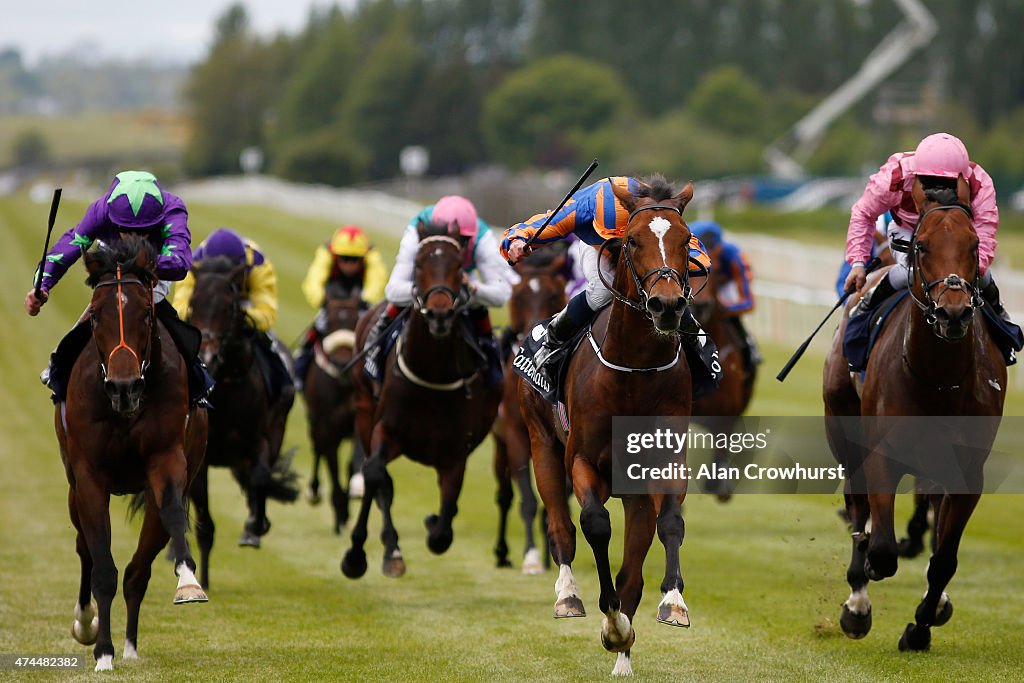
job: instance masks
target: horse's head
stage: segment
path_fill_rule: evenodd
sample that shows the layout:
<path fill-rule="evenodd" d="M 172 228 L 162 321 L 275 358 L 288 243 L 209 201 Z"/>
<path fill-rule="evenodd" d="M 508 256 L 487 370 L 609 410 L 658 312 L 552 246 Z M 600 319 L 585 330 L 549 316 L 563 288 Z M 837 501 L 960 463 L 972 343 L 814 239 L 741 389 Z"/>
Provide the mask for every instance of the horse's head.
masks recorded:
<path fill-rule="evenodd" d="M 513 287 L 509 303 L 509 317 L 512 330 L 520 334 L 531 328 L 537 323 L 557 313 L 566 303 L 566 281 L 563 274 L 567 259 L 566 249 L 556 247 L 566 243 L 558 242 L 550 248 L 532 252 L 517 264 L 516 269 L 522 280 Z"/>
<path fill-rule="evenodd" d="M 648 315 L 658 332 L 669 334 L 677 331 L 683 312 L 689 304 L 691 294 L 688 279 L 690 230 L 682 218 L 682 211 L 693 196 L 693 186 L 689 183 L 678 195 L 664 178 L 657 176 L 641 184 L 638 194 L 634 195 L 627 189 L 613 185 L 615 195 L 629 214 L 622 245 L 614 291 L 625 289 L 624 302 Z"/>
<path fill-rule="evenodd" d="M 112 245 L 104 245 L 85 254 L 85 265 L 88 272 L 87 282 L 94 290 L 89 310 L 93 339 L 99 356 L 104 388 L 115 411 L 125 415 L 134 414 L 139 408 L 145 385 L 145 373 L 150 363 L 153 347 L 155 318 L 153 289 L 157 281 L 155 272 L 157 253 L 145 238 L 130 236 Z"/>
<path fill-rule="evenodd" d="M 978 285 L 980 274 L 978 249 L 979 239 L 973 227 L 968 187 L 964 179 L 955 180 L 935 179 L 933 184 L 924 185 L 919 179 L 915 180 L 912 195 L 920 217 L 912 239 L 910 249 L 912 295 L 937 335 L 948 341 L 957 341 L 965 337 L 975 310 L 981 303 Z"/>
<path fill-rule="evenodd" d="M 455 224 L 445 225 L 420 221 L 417 227 L 420 241 L 414 268 L 414 306 L 427 322 L 430 333 L 436 337 L 443 337 L 451 333 L 457 313 L 467 305 L 467 297 L 463 288 L 462 252 L 463 246 L 459 236 L 458 228 Z"/>
<path fill-rule="evenodd" d="M 196 262 L 191 270 L 195 280 L 195 285 L 190 301 L 190 322 L 202 332 L 200 358 L 215 375 L 224 363 L 225 351 L 233 339 L 238 339 L 244 317 L 242 298 L 246 263 L 236 264 L 224 257 L 215 257 Z"/>
<path fill-rule="evenodd" d="M 333 282 L 326 287 L 323 307 L 326 319 L 326 333 L 322 341 L 322 349 L 332 364 L 339 367 L 346 365 L 354 355 L 355 338 L 355 329 L 361 313 L 361 289 L 349 290 Z"/>

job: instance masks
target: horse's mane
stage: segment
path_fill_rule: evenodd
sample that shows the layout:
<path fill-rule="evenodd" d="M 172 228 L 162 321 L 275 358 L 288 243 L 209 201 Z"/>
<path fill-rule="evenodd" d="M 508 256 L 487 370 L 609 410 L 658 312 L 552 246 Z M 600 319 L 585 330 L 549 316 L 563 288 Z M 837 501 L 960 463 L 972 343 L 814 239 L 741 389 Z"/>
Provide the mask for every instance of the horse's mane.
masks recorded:
<path fill-rule="evenodd" d="M 197 276 L 200 274 L 226 274 L 233 270 L 237 265 L 228 258 L 223 256 L 217 256 L 204 259 L 194 269 Z"/>
<path fill-rule="evenodd" d="M 964 208 L 970 216 L 974 216 L 971 207 L 960 201 L 957 192 L 957 180 L 952 178 L 934 177 L 919 177 L 924 191 L 925 198 L 942 206 L 958 206 Z"/>
<path fill-rule="evenodd" d="M 85 282 L 94 289 L 103 276 L 117 272 L 120 265 L 122 277 L 131 274 L 135 275 L 147 283 L 151 283 L 156 281 L 155 265 L 157 260 L 157 253 L 155 248 L 146 238 L 130 235 L 112 244 L 100 243 L 98 247 L 89 253 L 89 260 L 94 264 Z M 138 265 L 137 258 L 143 251 L 146 255 L 146 260 L 154 267 L 148 268 Z"/>
<path fill-rule="evenodd" d="M 635 196 L 638 197 L 648 197 L 656 201 L 668 200 L 677 194 L 673 184 L 668 181 L 662 174 L 652 174 L 654 175 L 639 179 L 639 186 Z"/>

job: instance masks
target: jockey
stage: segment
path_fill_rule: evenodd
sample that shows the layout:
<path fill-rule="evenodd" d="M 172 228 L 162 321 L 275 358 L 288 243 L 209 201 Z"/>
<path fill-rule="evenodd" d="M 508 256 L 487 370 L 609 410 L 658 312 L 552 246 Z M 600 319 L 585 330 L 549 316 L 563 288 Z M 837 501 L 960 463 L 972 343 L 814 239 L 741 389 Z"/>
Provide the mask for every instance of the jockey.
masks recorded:
<path fill-rule="evenodd" d="M 333 283 L 340 285 L 343 291 L 350 293 L 360 292 L 363 308 L 367 308 L 382 299 L 388 276 L 383 259 L 378 249 L 372 245 L 362 229 L 353 225 L 347 225 L 338 228 L 327 244 L 318 246 L 302 284 L 302 290 L 311 307 L 319 312 L 307 332 L 302 347 L 295 353 L 295 372 L 298 385 L 302 386 L 314 355 L 314 345 L 326 335 L 326 316 L 322 307 L 327 286 Z"/>
<path fill-rule="evenodd" d="M 751 288 L 751 271 L 748 261 L 736 243 L 724 239 L 721 226 L 713 221 L 697 221 L 690 225 L 691 232 L 696 236 L 708 251 L 710 257 L 715 266 L 716 289 L 719 302 L 726 314 L 726 318 L 734 327 L 742 344 L 742 356 L 746 370 L 750 373 L 762 360 L 755 341 L 743 325 L 741 316 L 752 311 L 755 305 L 754 297 Z"/>
<path fill-rule="evenodd" d="M 979 239 L 978 252 L 981 296 L 999 317 L 1008 319 L 989 267 L 994 256 L 999 216 L 992 179 L 981 166 L 970 160 L 966 148 L 959 139 L 946 133 L 937 133 L 924 138 L 913 152 L 896 153 L 871 177 L 862 196 L 852 207 L 847 239 L 846 261 L 852 266 L 843 290 L 861 289 L 865 282 L 865 264 L 870 257 L 876 219 L 886 211 L 892 211 L 893 220 L 888 226 L 889 247 L 896 262 L 874 289 L 865 294 L 851 315 L 855 316 L 867 313 L 899 289 L 909 287 L 909 256 L 907 248 L 919 219 L 912 195 L 915 184 L 919 182 L 925 187 L 955 187 L 961 179 L 969 188 L 973 225 Z"/>
<path fill-rule="evenodd" d="M 614 195 L 612 185 L 626 187 L 635 194 L 640 184 L 635 178 L 620 176 L 605 178 L 577 191 L 555 215 L 539 239 L 533 244 L 540 245 L 558 240 L 574 234 L 591 248 L 579 249 L 582 269 L 587 279 L 586 289 L 572 298 L 564 309 L 554 316 L 547 328 L 545 341 L 533 360 L 536 367 L 540 368 L 584 327 L 590 322 L 595 314 L 611 302 L 612 294 L 603 284 L 598 274 L 599 267 L 609 280 L 615 276 L 608 253 L 599 265 L 597 248 L 606 240 L 623 236 L 629 214 Z M 548 214 L 538 214 L 507 229 L 500 246 L 502 256 L 514 263 L 523 257 L 526 242 L 547 219 Z M 695 236 L 691 234 L 689 248 L 691 257 L 696 259 L 710 271 L 711 262 L 706 251 Z M 681 325 L 690 333 L 681 336 L 694 341 L 701 329 L 687 308 Z M 689 272 L 704 276 L 704 271 L 691 264 Z"/>
<path fill-rule="evenodd" d="M 281 389 L 294 381 L 289 370 L 282 346 L 269 332 L 276 323 L 278 307 L 277 278 L 273 265 L 264 255 L 256 244 L 228 228 L 221 227 L 209 235 L 193 252 L 193 263 L 199 263 L 207 259 L 222 258 L 235 265 L 245 264 L 244 282 L 240 292 L 242 298 L 246 332 L 252 336 L 257 361 L 265 370 L 269 382 L 268 391 L 272 403 L 279 398 Z M 195 285 L 195 276 L 190 271 L 182 281 L 176 285 L 172 303 L 180 316 L 187 321 L 191 316 L 191 300 Z"/>
<path fill-rule="evenodd" d="M 876 230 L 874 236 L 874 241 L 872 246 L 869 260 L 873 260 L 882 255 L 884 250 L 888 245 L 887 231 L 889 223 L 893 220 L 891 212 L 887 211 L 876 219 Z M 839 270 L 835 284 L 837 296 L 841 298 L 845 293 L 846 280 L 852 268 L 850 264 L 844 258 Z"/>
<path fill-rule="evenodd" d="M 464 283 L 470 294 L 467 315 L 476 335 L 477 341 L 488 360 L 487 381 L 492 385 L 501 380 L 503 370 L 488 311 L 489 307 L 503 307 L 511 295 L 512 283 L 517 276 L 498 255 L 498 246 L 488 224 L 479 218 L 474 205 L 465 197 L 450 195 L 439 199 L 436 204 L 427 206 L 410 221 L 401 240 L 395 266 L 385 288 L 388 305 L 383 309 L 367 339 L 366 347 L 376 344 L 378 348 L 367 357 L 365 366 L 368 375 L 375 379 L 382 378 L 381 335 L 402 309 L 413 303 L 414 263 L 419 247 L 419 236 L 417 227 L 420 222 L 457 225 L 463 248 Z"/>
<path fill-rule="evenodd" d="M 124 171 L 117 174 L 108 191 L 89 206 L 79 224 L 67 231 L 48 252 L 44 260 L 39 297 L 32 288 L 26 296 L 24 306 L 29 315 L 35 316 L 46 302 L 52 289 L 80 256 L 96 242 L 111 244 L 130 234 L 145 237 L 158 251 L 156 274 L 159 279 L 153 292 L 156 314 L 168 331 L 190 367 L 189 378 L 190 397 L 193 402 L 202 402 L 213 385 L 213 380 L 198 358 L 199 331 L 180 320 L 167 298 L 171 281 L 178 281 L 185 277 L 192 263 L 191 236 L 187 224 L 187 209 L 179 197 L 163 190 L 153 174 L 142 171 Z M 92 332 L 87 310 L 51 355 L 49 366 L 40 376 L 41 381 L 52 390 L 54 403 L 64 401 L 69 377 L 75 361 L 88 342 Z"/>

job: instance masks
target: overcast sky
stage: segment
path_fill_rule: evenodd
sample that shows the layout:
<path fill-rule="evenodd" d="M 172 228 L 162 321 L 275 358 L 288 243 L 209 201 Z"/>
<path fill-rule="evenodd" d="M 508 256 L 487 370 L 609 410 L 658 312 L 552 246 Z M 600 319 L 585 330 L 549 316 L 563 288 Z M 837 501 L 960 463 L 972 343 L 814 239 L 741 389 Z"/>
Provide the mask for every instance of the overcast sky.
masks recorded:
<path fill-rule="evenodd" d="M 0 48 L 17 47 L 28 65 L 34 65 L 41 56 L 59 54 L 87 43 L 96 46 L 101 57 L 149 58 L 188 64 L 201 59 L 212 41 L 214 22 L 234 3 L 230 0 L 137 0 L 133 2 L 122 0 L 0 0 Z M 311 7 L 337 4 L 331 0 L 241 0 L 247 9 L 252 27 L 260 34 L 269 35 L 281 30 L 294 34 L 306 24 Z"/>

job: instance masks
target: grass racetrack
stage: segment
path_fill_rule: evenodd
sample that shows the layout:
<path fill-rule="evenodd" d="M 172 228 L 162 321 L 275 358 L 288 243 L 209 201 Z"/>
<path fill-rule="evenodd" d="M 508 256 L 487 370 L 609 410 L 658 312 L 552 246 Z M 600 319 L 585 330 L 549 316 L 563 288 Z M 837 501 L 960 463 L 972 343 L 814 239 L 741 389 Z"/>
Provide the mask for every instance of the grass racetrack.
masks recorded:
<path fill-rule="evenodd" d="M 438 493 L 432 472 L 401 458 L 395 465 L 395 518 L 409 572 L 398 581 L 380 576 L 379 513 L 371 515 L 368 574 L 360 581 L 345 580 L 337 567 L 349 538 L 332 535 L 330 506 L 269 505 L 274 526 L 258 551 L 234 545 L 246 514 L 243 497 L 225 470 L 211 473 L 211 506 L 217 527 L 208 604 L 172 606 L 175 581 L 170 564 L 158 558 L 141 615 L 138 661 L 120 659 L 126 618 L 121 586 L 114 603 L 115 671 L 104 680 L 300 680 L 606 680 L 616 659 L 600 646 L 597 578 L 592 553 L 579 531 L 575 573 L 590 616 L 584 619 L 552 620 L 554 574 L 532 577 L 494 568 L 496 508 L 489 440 L 471 457 L 451 551 L 438 558 L 426 549 L 422 517 L 438 508 Z M 931 652 L 899 654 L 896 643 L 925 589 L 926 557 L 903 561 L 896 577 L 870 586 L 875 624 L 869 637 L 854 643 L 838 628 L 839 607 L 847 595 L 848 532 L 836 513 L 842 496 L 740 495 L 724 506 L 708 495 L 691 495 L 684 506 L 687 533 L 681 553 L 692 627 L 686 631 L 655 623 L 664 552 L 656 539 L 646 564 L 646 593 L 637 615 L 633 666 L 639 680 L 837 680 L 1020 680 L 1024 664 L 1024 495 L 983 496 L 962 543 L 957 574 L 948 589 L 957 610 L 949 624 L 934 630 Z M 80 568 L 66 507 L 67 488 L 52 427 L 53 409 L 37 377 L 50 351 L 89 298 L 82 268 L 76 264 L 37 319 L 26 316 L 21 305 L 42 246 L 47 208 L 19 197 L 0 199 L 0 237 L 4 246 L 0 388 L 0 654 L 86 654 L 89 673 L 36 674 L 44 678 L 93 678 L 91 649 L 75 643 L 69 634 Z M 330 222 L 296 218 L 260 208 L 190 205 L 195 241 L 224 224 L 256 239 L 278 268 L 281 298 L 280 337 L 291 342 L 313 316 L 298 288 L 315 245 L 331 233 Z M 751 414 L 819 415 L 821 344 L 816 344 L 783 386 L 773 379 L 792 349 L 768 346 Z M 125 521 L 126 500 L 113 499 L 113 554 L 122 573 L 137 540 L 138 522 Z M 295 466 L 306 481 L 311 460 L 301 399 L 291 417 L 285 446 L 298 446 Z M 612 501 L 612 570 L 621 562 L 621 505 Z M 85 204 L 65 202 L 55 234 L 77 221 Z M 513 560 L 518 564 L 522 536 L 516 501 L 510 523 Z M 1024 396 L 1010 392 L 1007 414 L 1020 414 Z M 896 514 L 901 527 L 909 514 L 909 496 L 902 496 Z M 23 680 L 33 675 L 0 670 L 0 680 Z M 390 256 L 397 240 L 382 237 L 380 244 Z"/>

